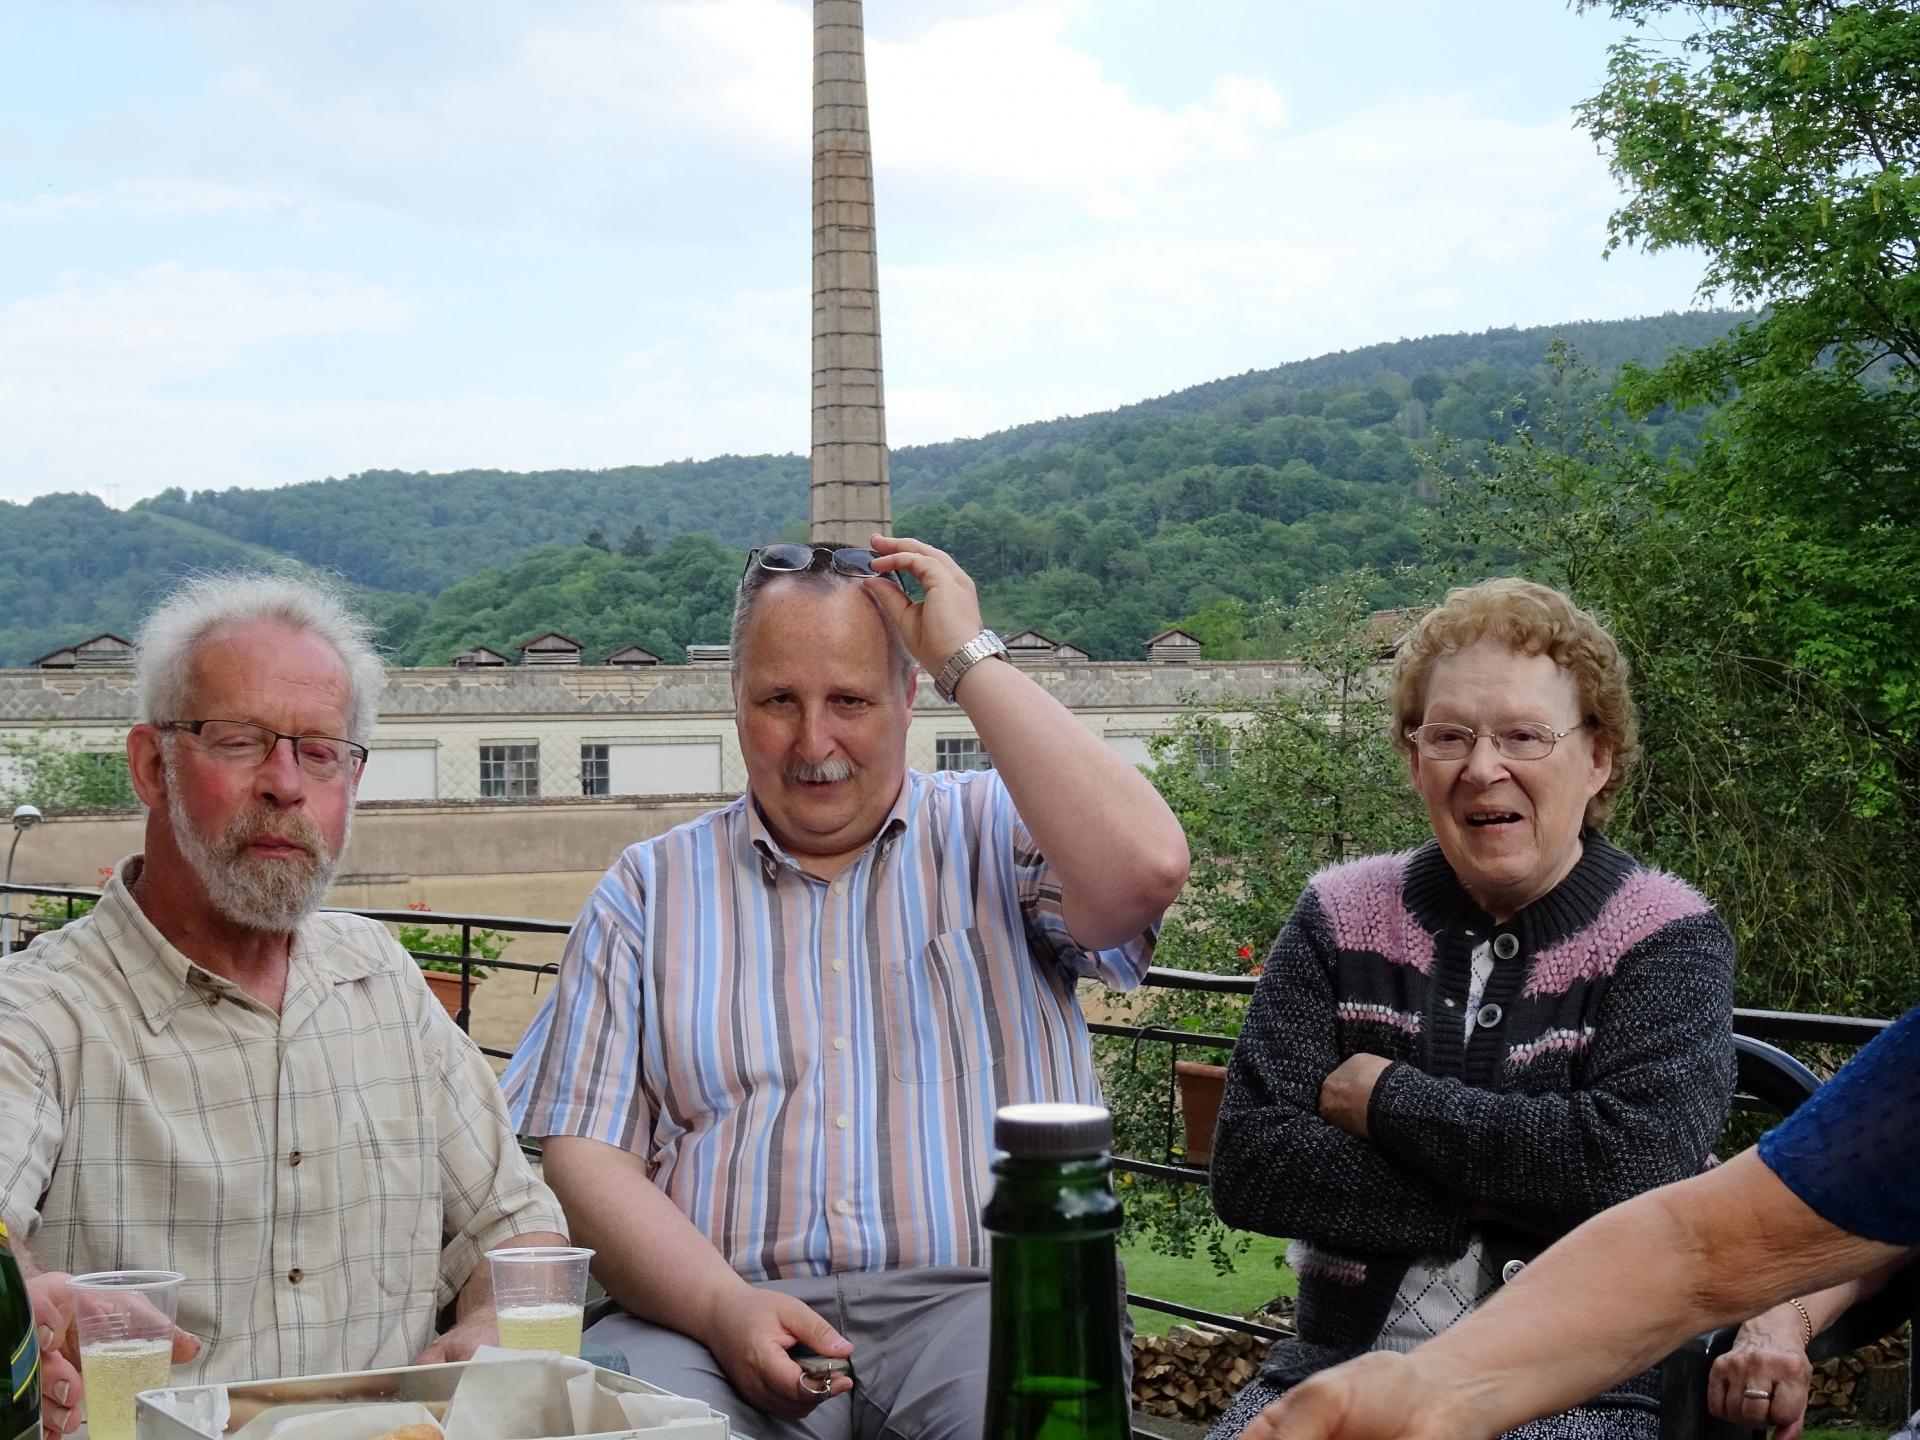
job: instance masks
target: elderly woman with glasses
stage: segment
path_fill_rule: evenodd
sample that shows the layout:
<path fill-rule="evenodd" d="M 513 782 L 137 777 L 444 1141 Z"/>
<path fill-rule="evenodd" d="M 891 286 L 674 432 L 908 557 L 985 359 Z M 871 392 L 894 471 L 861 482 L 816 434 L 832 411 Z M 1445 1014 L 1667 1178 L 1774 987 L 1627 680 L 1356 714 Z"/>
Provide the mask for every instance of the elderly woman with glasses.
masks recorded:
<path fill-rule="evenodd" d="M 1209 1439 L 1228 1440 L 1296 1382 L 1367 1350 L 1409 1350 L 1469 1314 L 1557 1236 L 1614 1203 L 1702 1170 L 1727 1109 L 1733 1081 L 1731 936 L 1709 902 L 1679 879 L 1644 867 L 1600 831 L 1638 746 L 1625 662 L 1603 626 L 1554 589 L 1506 578 L 1455 591 L 1420 623 L 1395 662 L 1393 739 L 1430 814 L 1434 837 L 1416 850 L 1337 864 L 1314 877 L 1272 948 L 1235 1049 L 1212 1155 L 1212 1199 L 1228 1224 L 1294 1239 L 1289 1259 L 1299 1281 L 1296 1337 L 1279 1341 Z M 1518 1432 L 1532 1440 L 1637 1440 L 1657 1434 L 1657 1383 L 1651 1371 Z"/>

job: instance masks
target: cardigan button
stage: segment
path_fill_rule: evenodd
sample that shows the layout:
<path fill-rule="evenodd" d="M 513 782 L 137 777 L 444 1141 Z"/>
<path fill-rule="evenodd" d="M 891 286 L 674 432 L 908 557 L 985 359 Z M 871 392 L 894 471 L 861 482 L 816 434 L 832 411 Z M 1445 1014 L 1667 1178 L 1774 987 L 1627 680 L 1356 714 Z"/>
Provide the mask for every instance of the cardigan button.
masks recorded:
<path fill-rule="evenodd" d="M 1496 935 L 1492 943 L 1493 955 L 1500 960 L 1512 960 L 1519 952 L 1520 946 L 1517 937 L 1509 932 Z"/>
<path fill-rule="evenodd" d="M 1503 1284 L 1511 1283 L 1525 1268 L 1526 1262 L 1517 1258 L 1508 1260 L 1503 1266 L 1501 1272 L 1501 1280 Z"/>
<path fill-rule="evenodd" d="M 1488 1003 L 1482 1006 L 1475 1016 L 1475 1024 L 1477 1028 L 1486 1029 L 1497 1027 L 1503 1018 L 1503 1009 L 1497 1004 Z"/>

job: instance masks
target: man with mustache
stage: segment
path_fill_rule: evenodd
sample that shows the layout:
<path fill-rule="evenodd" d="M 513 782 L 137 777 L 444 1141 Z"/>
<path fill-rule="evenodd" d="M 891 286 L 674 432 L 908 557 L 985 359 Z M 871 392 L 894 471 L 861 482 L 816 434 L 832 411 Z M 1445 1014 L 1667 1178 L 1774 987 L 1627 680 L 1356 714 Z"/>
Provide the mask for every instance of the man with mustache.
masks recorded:
<path fill-rule="evenodd" d="M 328 589 L 283 577 L 245 574 L 196 578 L 158 607 L 141 630 L 136 677 L 139 719 L 126 740 L 133 785 L 146 807 L 144 851 L 119 863 L 94 911 L 0 965 L 0 1211 L 27 1274 L 48 1357 L 42 1404 L 51 1434 L 65 1434 L 80 1418 L 69 1275 L 82 1271 L 155 1267 L 183 1272 L 175 1377 L 188 1382 L 331 1372 L 458 1358 L 497 1338 L 485 1249 L 563 1242 L 564 1216 L 518 1150 L 490 1066 L 428 993 L 415 964 L 378 923 L 319 910 L 343 849 L 385 675 L 366 626 Z M 436 1338 L 438 1312 L 457 1300 L 456 1321 Z"/>
<path fill-rule="evenodd" d="M 1075 986 L 1085 976 L 1125 989 L 1145 973 L 1159 917 L 1184 882 L 1189 858 L 1179 824 L 1143 776 L 1021 672 L 983 627 L 972 581 L 949 556 L 921 541 L 873 537 L 872 550 L 786 544 L 754 551 L 736 594 L 731 682 L 748 792 L 734 804 L 628 850 L 596 889 L 572 932 L 555 991 L 529 1031 L 506 1082 L 521 1132 L 543 1138 L 547 1173 L 620 1312 L 598 1323 L 593 1338 L 626 1353 L 633 1372 L 725 1411 L 757 1436 L 976 1436 L 984 1408 L 988 1307 L 980 1208 L 988 1196 L 992 1113 L 1009 1102 L 1099 1100 Z M 920 666 L 963 711 L 994 761 L 994 771 L 929 775 L 908 768 L 907 741 Z M 851 1364 L 851 1377 L 800 1366 L 796 1345 Z M 926 593 L 914 604 L 897 578 L 910 573 Z"/>

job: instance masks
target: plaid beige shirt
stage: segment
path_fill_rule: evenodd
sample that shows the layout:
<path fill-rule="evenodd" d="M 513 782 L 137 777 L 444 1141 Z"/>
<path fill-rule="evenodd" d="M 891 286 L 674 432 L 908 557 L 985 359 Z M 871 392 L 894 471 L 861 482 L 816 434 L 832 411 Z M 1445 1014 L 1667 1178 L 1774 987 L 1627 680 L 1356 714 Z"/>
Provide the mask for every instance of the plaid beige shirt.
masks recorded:
<path fill-rule="evenodd" d="M 0 1216 L 46 1269 L 172 1268 L 185 1274 L 178 1323 L 207 1342 L 181 1383 L 403 1366 L 432 1338 L 435 1318 L 488 1248 L 523 1232 L 566 1230 L 560 1208 L 518 1151 L 491 1068 L 430 995 L 413 964 L 378 923 L 332 912 L 312 916 L 296 933 L 280 1015 L 176 951 L 151 925 L 128 891 L 141 861 L 122 862 L 94 913 L 0 964 Z"/>

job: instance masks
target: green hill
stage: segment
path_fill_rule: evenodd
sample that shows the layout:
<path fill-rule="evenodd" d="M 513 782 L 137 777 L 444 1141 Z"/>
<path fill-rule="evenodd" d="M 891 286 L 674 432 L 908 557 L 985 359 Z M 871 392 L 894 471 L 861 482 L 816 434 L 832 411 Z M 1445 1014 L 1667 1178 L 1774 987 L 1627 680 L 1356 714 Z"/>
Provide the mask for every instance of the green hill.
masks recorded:
<path fill-rule="evenodd" d="M 949 548 L 980 580 L 990 621 L 1010 629 L 1032 626 L 1109 659 L 1134 655 L 1145 635 L 1188 619 L 1229 652 L 1253 620 L 1244 607 L 1269 598 L 1285 601 L 1324 576 L 1365 563 L 1386 573 L 1422 562 L 1420 447 L 1435 433 L 1495 443 L 1556 380 L 1543 362 L 1554 338 L 1567 338 L 1601 373 L 1711 340 L 1742 317 L 1704 313 L 1395 341 L 1210 382 L 1102 414 L 1039 422 L 977 438 L 901 449 L 892 456 L 897 528 Z M 0 509 L 0 664 L 17 664 L 91 633 L 130 628 L 154 588 L 185 569 L 281 558 L 335 570 L 363 588 L 398 660 L 433 664 L 472 642 L 506 648 L 545 628 L 562 629 L 596 649 L 635 641 L 672 657 L 687 643 L 725 639 L 725 597 L 747 545 L 804 529 L 805 456 L 739 456 L 595 471 L 410 473 L 378 471 L 266 490 L 170 491 L 118 513 L 86 496 L 56 495 Z M 1654 416 L 1642 430 L 1657 449 L 1691 446 L 1702 422 L 1691 414 Z M 655 552 L 631 559 L 580 543 L 597 529 L 615 553 L 638 524 Z M 1378 598 L 1391 602 L 1404 582 L 1385 579 Z"/>
<path fill-rule="evenodd" d="M 107 630 L 129 636 L 141 615 L 169 580 L 188 570 L 274 562 L 273 550 L 204 529 L 188 521 L 138 507 L 116 512 L 92 495 L 52 494 L 18 505 L 0 501 L 0 664 L 23 665 L 45 652 Z"/>

